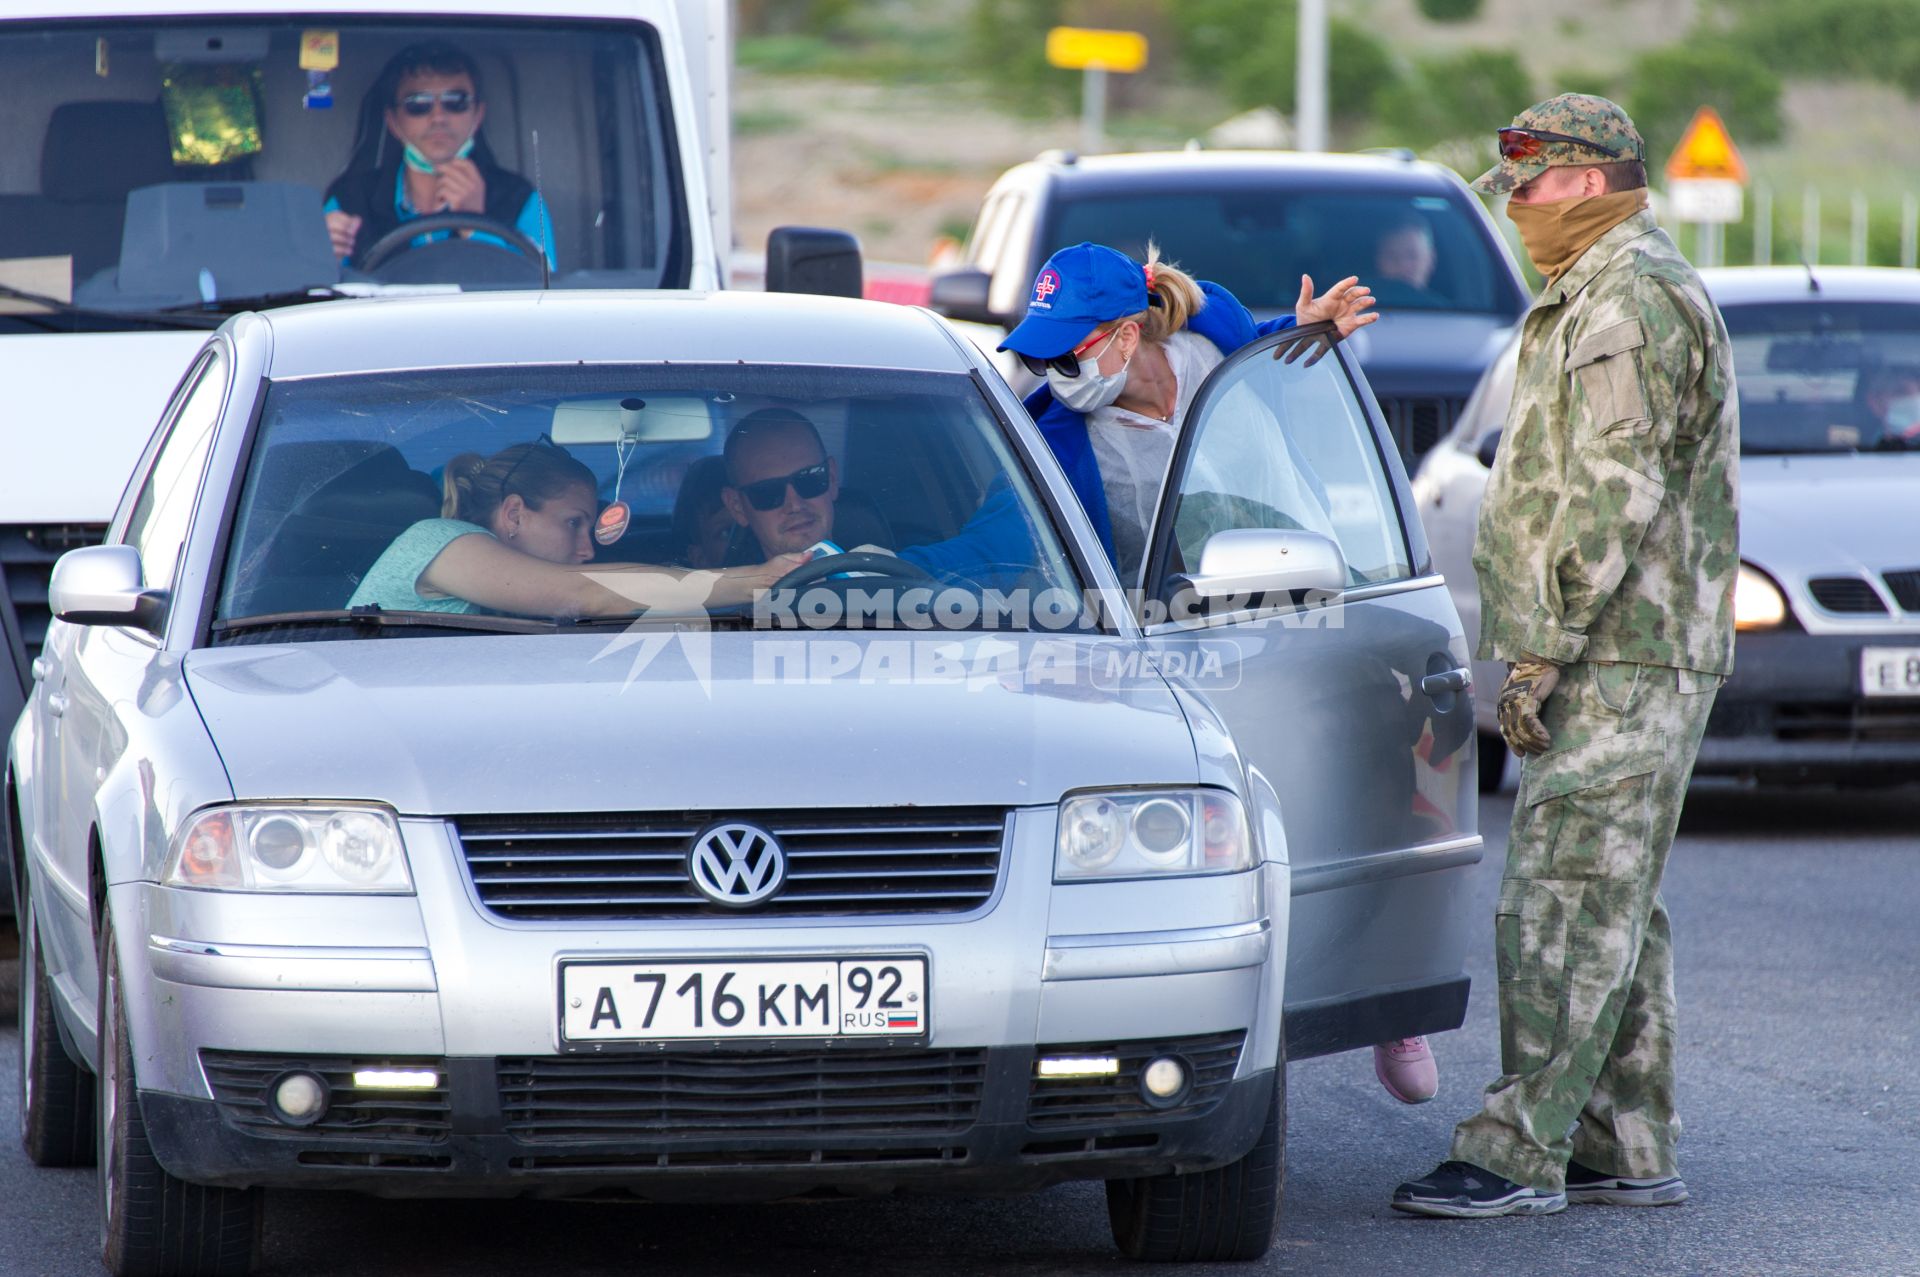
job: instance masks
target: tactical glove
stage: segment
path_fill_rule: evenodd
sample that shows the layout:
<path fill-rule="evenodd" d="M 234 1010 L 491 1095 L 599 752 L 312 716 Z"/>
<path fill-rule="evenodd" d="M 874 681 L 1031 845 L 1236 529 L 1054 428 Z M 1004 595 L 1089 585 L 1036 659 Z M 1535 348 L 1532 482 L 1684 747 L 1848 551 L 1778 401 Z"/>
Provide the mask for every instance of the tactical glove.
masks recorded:
<path fill-rule="evenodd" d="M 1506 681 L 1499 695 L 1497 706 L 1499 729 L 1504 740 L 1515 753 L 1523 757 L 1547 752 L 1551 748 L 1552 740 L 1540 717 L 1541 709 L 1556 687 L 1560 676 L 1560 666 L 1532 659 L 1510 665 Z"/>

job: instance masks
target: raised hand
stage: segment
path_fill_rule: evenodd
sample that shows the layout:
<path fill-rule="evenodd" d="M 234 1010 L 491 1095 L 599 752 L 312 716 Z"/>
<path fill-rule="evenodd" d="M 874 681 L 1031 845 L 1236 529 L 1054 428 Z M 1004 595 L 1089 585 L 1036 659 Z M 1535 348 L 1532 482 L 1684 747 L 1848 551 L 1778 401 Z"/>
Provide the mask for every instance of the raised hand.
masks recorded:
<path fill-rule="evenodd" d="M 1311 277 L 1303 274 L 1301 291 L 1295 310 L 1296 322 L 1301 325 L 1329 321 L 1335 323 L 1340 336 L 1346 337 L 1359 328 L 1376 321 L 1380 316 L 1376 313 L 1364 313 L 1377 303 L 1370 289 L 1359 283 L 1357 276 L 1348 276 L 1318 297 L 1314 296 Z"/>

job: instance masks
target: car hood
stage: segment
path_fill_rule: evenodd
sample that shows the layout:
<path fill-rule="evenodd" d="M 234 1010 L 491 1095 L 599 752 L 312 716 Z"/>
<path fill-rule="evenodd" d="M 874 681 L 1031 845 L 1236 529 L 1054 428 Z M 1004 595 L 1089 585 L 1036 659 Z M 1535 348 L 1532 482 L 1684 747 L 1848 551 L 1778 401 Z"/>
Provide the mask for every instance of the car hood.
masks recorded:
<path fill-rule="evenodd" d="M 4 520 L 11 523 L 107 522 L 172 392 L 208 333 L 196 332 L 12 335 L 0 340 L 0 386 L 6 387 L 7 472 L 28 480 L 8 484 Z"/>
<path fill-rule="evenodd" d="M 1741 496 L 1740 532 L 1742 557 L 1777 576 L 1788 578 L 1920 566 L 1920 458 L 1920 454 L 1865 453 L 1797 456 L 1744 456 L 1740 468 Z"/>
<path fill-rule="evenodd" d="M 1348 340 L 1349 349 L 1364 369 L 1371 388 L 1382 398 L 1412 395 L 1465 398 L 1511 336 L 1515 321 L 1504 316 L 1468 313 L 1399 310 L 1383 312 L 1379 321 L 1355 332 Z"/>
<path fill-rule="evenodd" d="M 604 635 L 391 638 L 197 650 L 186 659 L 188 685 L 241 799 L 378 799 L 406 814 L 915 805 L 1053 804 L 1066 790 L 1093 786 L 1194 783 L 1199 773 L 1191 733 L 1172 693 L 1161 680 L 1136 675 L 1118 689 L 1094 687 L 1107 660 L 1136 650 L 1127 640 L 972 634 L 917 635 L 653 634 L 658 643 L 621 647 Z"/>

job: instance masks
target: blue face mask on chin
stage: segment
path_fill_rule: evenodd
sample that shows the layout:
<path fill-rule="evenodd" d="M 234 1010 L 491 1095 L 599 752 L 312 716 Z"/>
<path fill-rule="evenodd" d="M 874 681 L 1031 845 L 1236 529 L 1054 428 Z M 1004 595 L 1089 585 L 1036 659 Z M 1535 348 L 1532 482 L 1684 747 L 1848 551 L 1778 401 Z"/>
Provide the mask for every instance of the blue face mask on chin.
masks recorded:
<path fill-rule="evenodd" d="M 408 141 L 403 148 L 403 158 L 406 165 L 410 170 L 431 176 L 435 169 L 433 162 L 412 143 Z M 455 159 L 464 159 L 469 157 L 475 147 L 475 139 L 470 137 L 462 145 L 456 153 Z"/>

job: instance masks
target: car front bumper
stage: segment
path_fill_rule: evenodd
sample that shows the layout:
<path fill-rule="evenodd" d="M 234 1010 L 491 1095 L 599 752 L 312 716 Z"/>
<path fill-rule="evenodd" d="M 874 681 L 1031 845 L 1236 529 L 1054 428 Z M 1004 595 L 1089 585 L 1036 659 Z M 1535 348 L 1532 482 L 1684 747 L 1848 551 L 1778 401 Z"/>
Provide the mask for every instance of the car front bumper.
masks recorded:
<path fill-rule="evenodd" d="M 1920 700 L 1863 696 L 1860 685 L 1861 649 L 1867 646 L 1920 646 L 1920 635 L 1863 636 L 1746 632 L 1739 635 L 1734 672 L 1718 695 L 1696 763 L 1695 775 L 1741 775 L 1776 781 L 1891 783 L 1920 778 Z"/>

